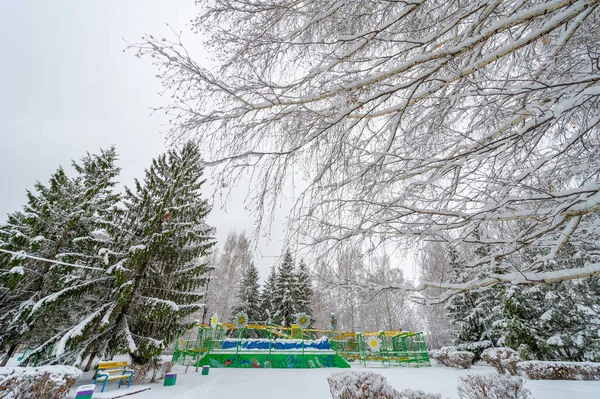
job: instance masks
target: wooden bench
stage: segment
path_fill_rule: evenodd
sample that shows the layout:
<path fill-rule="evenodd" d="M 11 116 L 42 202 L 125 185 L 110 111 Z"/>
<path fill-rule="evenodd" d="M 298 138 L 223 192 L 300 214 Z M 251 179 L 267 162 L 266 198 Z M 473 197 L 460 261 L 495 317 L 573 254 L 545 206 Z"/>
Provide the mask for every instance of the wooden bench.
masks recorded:
<path fill-rule="evenodd" d="M 130 387 L 134 375 L 134 371 L 128 368 L 129 366 L 127 362 L 109 361 L 105 362 L 101 362 L 97 365 L 94 379 L 94 383 L 103 382 L 101 392 L 104 392 L 107 382 L 117 380 L 119 381 L 118 387 L 119 389 L 126 379 L 127 381 L 127 387 Z"/>

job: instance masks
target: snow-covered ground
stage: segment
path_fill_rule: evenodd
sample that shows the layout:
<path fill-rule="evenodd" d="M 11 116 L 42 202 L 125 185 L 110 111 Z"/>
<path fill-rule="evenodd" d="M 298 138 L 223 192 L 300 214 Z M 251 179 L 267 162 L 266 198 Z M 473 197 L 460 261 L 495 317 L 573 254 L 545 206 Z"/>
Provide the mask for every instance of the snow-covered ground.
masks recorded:
<path fill-rule="evenodd" d="M 227 398 L 325 399 L 330 398 L 327 377 L 333 373 L 345 370 L 337 369 L 211 369 L 209 375 L 205 376 L 191 368 L 185 374 L 185 367 L 176 366 L 173 372 L 178 373 L 176 386 L 165 387 L 160 384 L 154 384 L 117 389 L 114 381 L 109 384 L 105 393 L 101 394 L 98 387 L 93 399 L 102 399 L 115 398 L 143 389 L 151 389 L 126 397 L 133 399 L 166 399 Z M 436 366 L 423 368 L 388 368 L 376 367 L 368 369 L 385 376 L 393 387 L 399 390 L 408 388 L 440 393 L 445 397 L 458 398 L 456 386 L 459 377 L 469 372 L 478 373 L 496 373 L 492 368 L 484 366 L 475 366 L 470 370 L 462 370 Z M 600 381 L 534 381 L 526 380 L 525 386 L 530 390 L 534 399 L 600 399 Z M 89 384 L 91 376 L 87 372 L 80 384 Z M 74 391 L 67 398 L 74 398 Z M 366 370 L 357 366 L 354 370 Z"/>

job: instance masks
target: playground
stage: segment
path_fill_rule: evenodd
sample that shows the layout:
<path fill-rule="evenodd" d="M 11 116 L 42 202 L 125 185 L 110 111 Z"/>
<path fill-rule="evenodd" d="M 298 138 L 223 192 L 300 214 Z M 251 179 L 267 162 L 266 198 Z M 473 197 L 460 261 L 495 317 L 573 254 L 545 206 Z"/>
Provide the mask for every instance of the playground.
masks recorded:
<path fill-rule="evenodd" d="M 362 332 L 350 332 L 305 328 L 310 323 L 300 317 L 295 325 L 288 327 L 273 325 L 249 324 L 245 321 L 244 314 L 236 318 L 236 323 L 223 323 L 199 324 L 198 328 L 176 342 L 172 361 L 180 365 L 207 366 L 219 368 L 350 368 L 352 364 L 365 366 L 373 361 L 384 367 L 403 366 L 419 367 L 430 366 L 426 343 L 422 332 L 392 331 Z"/>

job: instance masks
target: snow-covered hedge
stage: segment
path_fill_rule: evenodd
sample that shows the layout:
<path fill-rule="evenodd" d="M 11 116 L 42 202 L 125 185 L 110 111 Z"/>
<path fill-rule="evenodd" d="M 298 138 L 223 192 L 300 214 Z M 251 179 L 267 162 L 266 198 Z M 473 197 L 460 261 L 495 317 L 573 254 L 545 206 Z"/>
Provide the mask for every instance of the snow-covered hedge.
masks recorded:
<path fill-rule="evenodd" d="M 460 399 L 531 399 L 530 392 L 523 388 L 523 381 L 518 377 L 512 377 L 504 375 L 484 374 L 469 374 L 459 377 L 458 391 Z"/>
<path fill-rule="evenodd" d="M 511 348 L 502 347 L 498 348 L 491 348 L 484 350 L 481 356 L 483 361 L 494 367 L 500 374 L 504 374 L 507 372 L 514 376 L 518 374 L 517 363 L 521 361 L 521 359 L 517 351 Z"/>
<path fill-rule="evenodd" d="M 386 378 L 382 375 L 371 372 L 341 372 L 332 374 L 328 379 L 331 394 L 333 399 L 361 399 L 365 398 L 374 399 L 441 399 L 441 395 L 428 393 L 408 389 L 401 391 L 397 391 L 387 384 Z"/>
<path fill-rule="evenodd" d="M 442 347 L 441 349 L 435 350 L 431 350 L 429 353 L 430 357 L 437 361 L 439 363 L 445 366 L 450 367 L 460 367 L 465 369 L 470 368 L 475 357 L 473 353 L 465 351 L 459 351 L 452 347 Z"/>
<path fill-rule="evenodd" d="M 79 369 L 69 366 L 44 366 L 42 367 L 16 367 L 0 368 L 0 399 L 61 399 L 65 397 L 82 373 Z"/>
<path fill-rule="evenodd" d="M 584 362 L 566 362 L 544 361 L 524 361 L 517 364 L 518 370 L 526 374 L 528 378 L 538 380 L 600 380 L 600 363 Z"/>

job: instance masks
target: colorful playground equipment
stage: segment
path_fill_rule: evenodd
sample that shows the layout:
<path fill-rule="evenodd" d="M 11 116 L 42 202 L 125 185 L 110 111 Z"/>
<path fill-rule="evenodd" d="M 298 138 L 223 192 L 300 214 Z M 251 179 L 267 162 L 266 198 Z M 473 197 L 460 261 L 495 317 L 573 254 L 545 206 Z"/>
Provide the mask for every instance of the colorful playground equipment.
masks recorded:
<path fill-rule="evenodd" d="M 193 331 L 177 341 L 173 356 L 173 362 L 198 366 L 245 368 L 315 368 L 326 367 L 349 368 L 351 363 L 356 362 L 364 366 L 380 364 L 385 367 L 398 366 L 408 366 L 421 367 L 430 365 L 426 344 L 422 332 L 390 331 L 368 332 L 363 333 L 301 328 L 297 325 L 290 327 L 240 323 L 222 323 L 199 324 L 197 332 Z"/>

